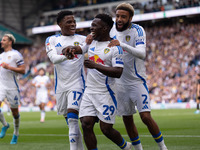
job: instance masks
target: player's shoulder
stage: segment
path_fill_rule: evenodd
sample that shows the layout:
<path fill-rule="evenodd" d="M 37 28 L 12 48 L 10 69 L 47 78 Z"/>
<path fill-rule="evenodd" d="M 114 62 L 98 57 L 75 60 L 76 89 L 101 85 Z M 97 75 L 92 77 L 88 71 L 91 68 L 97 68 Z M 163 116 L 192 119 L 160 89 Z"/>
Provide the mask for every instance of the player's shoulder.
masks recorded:
<path fill-rule="evenodd" d="M 114 51 L 115 51 L 119 54 L 123 54 L 123 50 L 121 46 L 115 46 L 111 47 L 113 52 Z"/>
<path fill-rule="evenodd" d="M 144 28 L 138 24 L 131 23 L 131 26 L 129 28 L 132 32 L 136 32 L 138 35 L 139 36 L 144 36 L 145 32 Z"/>
<path fill-rule="evenodd" d="M 61 34 L 59 32 L 58 34 L 52 35 L 46 38 L 46 43 L 48 43 L 52 40 L 54 40 L 59 37 L 61 37 Z"/>
<path fill-rule="evenodd" d="M 73 35 L 81 38 L 86 38 L 86 36 L 79 34 L 75 34 Z"/>
<path fill-rule="evenodd" d="M 14 55 L 16 55 L 22 57 L 22 54 L 17 50 L 15 49 L 13 49 L 9 52 L 12 53 Z"/>
<path fill-rule="evenodd" d="M 86 36 L 78 34 L 75 34 L 74 36 L 81 40 L 85 40 L 86 38 Z"/>

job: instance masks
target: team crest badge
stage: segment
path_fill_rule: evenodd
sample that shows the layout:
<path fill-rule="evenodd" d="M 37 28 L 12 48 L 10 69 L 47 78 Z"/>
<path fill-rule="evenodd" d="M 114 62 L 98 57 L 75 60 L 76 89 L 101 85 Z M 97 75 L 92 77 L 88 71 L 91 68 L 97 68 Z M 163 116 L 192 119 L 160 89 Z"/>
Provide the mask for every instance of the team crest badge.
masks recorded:
<path fill-rule="evenodd" d="M 107 48 L 105 49 L 104 50 L 105 55 L 106 54 L 111 50 Z"/>
<path fill-rule="evenodd" d="M 126 37 L 126 41 L 129 42 L 130 40 L 130 36 L 128 34 Z"/>
<path fill-rule="evenodd" d="M 11 56 L 8 56 L 8 59 L 11 59 Z"/>
<path fill-rule="evenodd" d="M 74 42 L 74 46 L 79 46 L 79 42 Z"/>

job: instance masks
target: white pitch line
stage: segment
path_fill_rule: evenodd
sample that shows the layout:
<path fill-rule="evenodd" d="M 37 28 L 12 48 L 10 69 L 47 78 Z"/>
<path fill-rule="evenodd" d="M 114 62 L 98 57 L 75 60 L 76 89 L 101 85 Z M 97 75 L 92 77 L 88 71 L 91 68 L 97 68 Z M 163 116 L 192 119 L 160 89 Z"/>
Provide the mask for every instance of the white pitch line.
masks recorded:
<path fill-rule="evenodd" d="M 20 134 L 20 136 L 45 136 L 60 137 L 65 137 L 69 135 L 65 134 L 67 135 L 61 134 Z M 164 137 L 177 138 L 177 137 L 184 138 L 200 138 L 200 135 L 164 135 Z M 150 135 L 140 135 L 140 137 L 153 137 Z M 127 137 L 129 135 L 122 135 L 123 137 Z M 105 136 L 103 135 L 95 135 L 98 136 Z M 14 135 L 12 134 L 6 134 L 9 135 Z"/>

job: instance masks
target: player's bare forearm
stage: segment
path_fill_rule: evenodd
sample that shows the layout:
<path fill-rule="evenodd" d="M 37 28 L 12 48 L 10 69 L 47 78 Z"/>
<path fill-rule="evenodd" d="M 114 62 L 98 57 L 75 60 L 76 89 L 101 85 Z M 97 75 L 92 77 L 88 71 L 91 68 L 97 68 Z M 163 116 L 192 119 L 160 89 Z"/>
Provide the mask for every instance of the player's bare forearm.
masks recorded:
<path fill-rule="evenodd" d="M 108 47 L 119 46 L 120 46 L 120 42 L 117 40 L 111 40 L 109 44 L 108 43 Z"/>
<path fill-rule="evenodd" d="M 82 54 L 82 50 L 80 46 L 69 46 L 67 47 L 62 50 L 62 54 L 66 56 L 68 59 L 73 59 L 76 53 L 77 54 Z"/>
<path fill-rule="evenodd" d="M 99 64 L 98 64 L 96 68 L 96 69 L 105 75 L 111 77 L 116 78 L 120 78 L 123 71 L 123 68 L 119 67 L 106 67 Z"/>

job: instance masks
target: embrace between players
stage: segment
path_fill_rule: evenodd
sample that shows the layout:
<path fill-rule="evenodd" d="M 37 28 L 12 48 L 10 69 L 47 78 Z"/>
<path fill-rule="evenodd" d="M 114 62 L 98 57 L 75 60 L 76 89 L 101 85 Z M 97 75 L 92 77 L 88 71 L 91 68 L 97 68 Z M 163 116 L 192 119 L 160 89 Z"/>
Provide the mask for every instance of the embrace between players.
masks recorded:
<path fill-rule="evenodd" d="M 47 38 L 46 43 L 46 51 L 49 58 L 55 67 L 55 89 L 58 114 L 63 115 L 65 118 L 69 128 L 69 132 L 70 150 L 83 150 L 84 148 L 82 140 L 82 136 L 77 119 L 80 118 L 83 131 L 83 135 L 86 146 L 88 150 L 97 150 L 97 140 L 93 128 L 95 123 L 99 122 L 100 128 L 104 135 L 122 149 L 127 150 L 131 150 L 133 145 L 135 150 L 142 150 L 143 148 L 141 144 L 138 132 L 133 119 L 133 115 L 136 111 L 135 107 L 136 105 L 142 120 L 157 143 L 161 150 L 167 150 L 161 133 L 158 126 L 151 116 L 150 111 L 150 100 L 146 83 L 146 70 L 144 62 L 146 55 L 146 37 L 144 29 L 139 25 L 131 23 L 134 12 L 133 7 L 128 3 L 121 3 L 116 8 L 116 22 L 114 23 L 111 16 L 104 14 L 98 14 L 91 23 L 91 33 L 87 38 L 81 35 L 75 34 L 76 24 L 74 16 L 71 11 L 61 11 L 57 17 L 57 23 L 61 29 L 61 33 Z M 131 142 L 127 142 L 118 131 L 113 128 L 114 121 L 117 114 L 123 117 L 124 124 Z M 87 69 L 87 79 L 85 79 L 84 65 Z M 88 53 L 88 58 L 84 60 L 84 53 Z"/>

